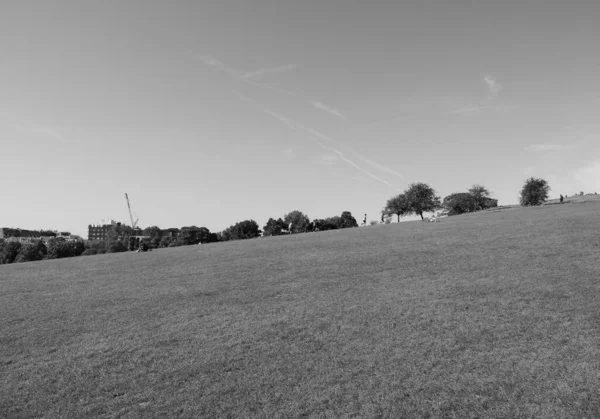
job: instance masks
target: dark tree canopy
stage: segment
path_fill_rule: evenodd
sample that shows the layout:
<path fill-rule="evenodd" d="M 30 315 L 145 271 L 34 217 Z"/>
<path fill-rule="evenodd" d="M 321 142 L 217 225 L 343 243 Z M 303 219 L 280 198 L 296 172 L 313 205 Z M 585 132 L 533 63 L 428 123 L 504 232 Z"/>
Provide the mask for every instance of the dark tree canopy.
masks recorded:
<path fill-rule="evenodd" d="M 286 230 L 291 222 L 292 224 L 292 233 L 299 233 L 308 231 L 310 223 L 310 218 L 306 215 L 300 211 L 296 210 L 292 211 L 284 216 L 283 220 L 286 224 L 285 228 Z"/>
<path fill-rule="evenodd" d="M 410 213 L 410 208 L 404 194 L 400 194 L 391 198 L 386 202 L 385 206 L 382 211 L 382 222 L 385 222 L 386 217 L 390 217 L 393 215 L 397 215 L 399 223 L 400 217 L 406 215 Z"/>
<path fill-rule="evenodd" d="M 221 234 L 223 241 L 232 240 L 250 239 L 251 238 L 259 237 L 261 232 L 257 223 L 253 220 L 244 220 L 246 221 L 239 222 L 223 231 Z"/>
<path fill-rule="evenodd" d="M 145 229 L 143 234 L 149 238 L 151 247 L 159 247 L 161 239 L 163 235 L 162 230 L 157 226 L 152 226 Z"/>
<path fill-rule="evenodd" d="M 20 242 L 10 240 L 12 241 L 4 241 L 0 242 L 0 264 L 8 264 L 13 263 L 16 259 L 20 251 L 22 246 Z"/>
<path fill-rule="evenodd" d="M 417 182 L 409 185 L 408 189 L 405 190 L 403 194 L 407 202 L 408 210 L 408 214 L 415 214 L 421 216 L 421 219 L 424 219 L 423 214 L 425 212 L 432 212 L 441 207 L 440 197 L 436 196 L 435 191 L 432 187 L 425 183 L 421 182 Z"/>
<path fill-rule="evenodd" d="M 474 184 L 469 190 L 468 193 L 471 195 L 475 211 L 486 209 L 486 203 L 491 199 L 491 195 L 490 191 L 483 186 L 478 184 Z"/>
<path fill-rule="evenodd" d="M 341 216 L 340 219 L 340 228 L 347 228 L 358 227 L 358 224 L 356 220 L 352 215 L 350 211 L 344 211 Z"/>
<path fill-rule="evenodd" d="M 264 236 L 274 236 L 281 235 L 283 230 L 287 230 L 288 226 L 280 217 L 276 220 L 270 217 L 266 224 L 263 228 L 263 232 Z"/>
<path fill-rule="evenodd" d="M 520 193 L 520 205 L 525 206 L 533 206 L 540 205 L 548 199 L 549 195 L 550 187 L 547 181 L 543 179 L 539 178 L 532 177 L 527 179 L 524 184 Z"/>

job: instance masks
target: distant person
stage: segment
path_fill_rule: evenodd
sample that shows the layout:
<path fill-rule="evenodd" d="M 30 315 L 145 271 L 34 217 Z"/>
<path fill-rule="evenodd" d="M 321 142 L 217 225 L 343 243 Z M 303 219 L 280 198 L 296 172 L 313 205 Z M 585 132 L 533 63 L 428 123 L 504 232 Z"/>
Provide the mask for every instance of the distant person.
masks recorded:
<path fill-rule="evenodd" d="M 294 223 L 290 222 L 288 228 L 289 235 L 290 234 L 292 234 L 292 224 Z"/>
<path fill-rule="evenodd" d="M 560 203 L 562 204 L 564 200 L 564 198 L 562 194 L 560 196 Z"/>
<path fill-rule="evenodd" d="M 367 224 L 367 214 L 365 214 L 364 217 L 363 221 L 361 225 L 362 226 L 366 226 Z"/>

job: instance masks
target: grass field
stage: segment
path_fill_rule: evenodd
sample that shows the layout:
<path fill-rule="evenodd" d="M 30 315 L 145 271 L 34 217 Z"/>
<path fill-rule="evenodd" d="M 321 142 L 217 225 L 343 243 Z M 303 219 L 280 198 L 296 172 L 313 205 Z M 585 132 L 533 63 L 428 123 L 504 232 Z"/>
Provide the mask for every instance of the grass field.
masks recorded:
<path fill-rule="evenodd" d="M 287 418 L 302 417 L 329 418 L 600 418 L 600 201 L 463 215 L 444 219 L 439 223 L 415 222 L 160 250 L 142 254 L 126 253 L 0 266 L 0 417 L 86 418 L 91 417 Z"/>

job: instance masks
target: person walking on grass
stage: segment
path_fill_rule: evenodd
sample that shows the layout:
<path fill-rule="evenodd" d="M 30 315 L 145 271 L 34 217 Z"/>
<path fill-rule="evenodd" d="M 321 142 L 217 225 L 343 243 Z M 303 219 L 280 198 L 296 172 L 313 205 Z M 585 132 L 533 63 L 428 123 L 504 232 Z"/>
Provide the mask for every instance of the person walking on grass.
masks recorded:
<path fill-rule="evenodd" d="M 562 204 L 564 200 L 564 198 L 562 194 L 560 196 L 560 203 Z"/>

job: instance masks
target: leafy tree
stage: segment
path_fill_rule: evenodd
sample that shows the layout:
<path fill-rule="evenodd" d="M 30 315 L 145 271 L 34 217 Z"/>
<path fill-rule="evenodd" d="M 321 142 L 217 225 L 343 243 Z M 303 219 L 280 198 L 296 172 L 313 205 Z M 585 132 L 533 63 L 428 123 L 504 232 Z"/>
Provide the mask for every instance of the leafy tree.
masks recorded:
<path fill-rule="evenodd" d="M 43 259 L 43 255 L 38 251 L 38 247 L 33 243 L 26 243 L 22 245 L 20 250 L 14 262 L 24 262 L 37 261 Z"/>
<path fill-rule="evenodd" d="M 134 235 L 134 231 L 132 227 L 121 223 L 117 223 L 112 225 L 110 229 L 107 232 L 105 242 L 105 246 L 106 252 L 111 253 L 123 252 L 128 250 L 129 238 L 130 236 Z"/>
<path fill-rule="evenodd" d="M 420 216 L 423 221 L 423 212 L 432 212 L 441 207 L 440 197 L 435 195 L 435 190 L 427 184 L 422 182 L 417 182 L 409 185 L 408 189 L 403 192 L 408 205 L 408 214 L 413 213 Z"/>
<path fill-rule="evenodd" d="M 47 259 L 54 259 L 70 257 L 72 256 L 72 251 L 70 247 L 64 238 L 60 237 L 52 238 L 48 241 L 47 249 L 48 249 L 47 255 Z"/>
<path fill-rule="evenodd" d="M 246 221 L 239 222 L 222 232 L 224 240 L 227 236 L 227 240 L 233 240 L 248 239 L 252 238 L 259 237 L 261 232 L 257 223 L 253 220 L 244 220 Z"/>
<path fill-rule="evenodd" d="M 264 236 L 274 236 L 281 235 L 283 230 L 287 230 L 288 226 L 284 221 L 280 218 L 276 220 L 270 217 L 266 224 L 263 228 L 263 232 Z"/>
<path fill-rule="evenodd" d="M 448 210 L 450 215 L 457 215 L 473 211 L 475 207 L 475 203 L 471 194 L 466 192 L 460 193 L 454 193 L 445 197 L 442 203 L 442 207 Z"/>
<path fill-rule="evenodd" d="M 200 240 L 198 236 L 199 228 L 195 226 L 189 227 L 183 227 L 180 229 L 180 233 L 177 239 L 177 243 L 181 246 L 199 244 Z"/>
<path fill-rule="evenodd" d="M 329 217 L 324 220 L 324 226 L 323 230 L 332 229 L 338 229 L 342 228 L 342 221 L 340 216 L 332 216 L 334 217 Z M 336 228 L 331 228 L 332 226 Z"/>
<path fill-rule="evenodd" d="M 290 232 L 297 233 L 304 232 L 308 231 L 310 223 L 309 217 L 300 211 L 296 210 L 285 215 L 283 219 L 286 225 L 286 230 L 288 225 L 292 222 L 292 231 Z"/>
<path fill-rule="evenodd" d="M 486 209 L 486 204 L 491 198 L 491 194 L 488 189 L 481 185 L 475 184 L 468 191 L 472 198 L 474 206 L 475 211 Z"/>
<path fill-rule="evenodd" d="M 387 201 L 383 210 L 382 211 L 382 222 L 385 222 L 385 217 L 389 217 L 393 215 L 397 215 L 399 223 L 400 217 L 406 215 L 410 212 L 409 204 L 404 194 L 400 194 L 391 198 Z"/>
<path fill-rule="evenodd" d="M 340 218 L 341 228 L 347 228 L 358 227 L 358 224 L 356 220 L 349 211 L 344 211 L 341 216 Z"/>
<path fill-rule="evenodd" d="M 20 242 L 10 240 L 12 241 L 6 241 L 0 250 L 0 264 L 8 264 L 13 263 L 16 259 L 20 251 L 22 246 Z"/>
<path fill-rule="evenodd" d="M 150 245 L 153 247 L 159 247 L 161 239 L 163 235 L 163 233 L 161 229 L 157 226 L 150 226 L 152 227 L 147 227 L 144 231 L 144 235 L 150 238 Z"/>
<path fill-rule="evenodd" d="M 164 236 L 160 239 L 159 246 L 161 248 L 169 247 L 172 242 L 176 242 L 176 239 L 168 236 Z"/>
<path fill-rule="evenodd" d="M 543 179 L 539 178 L 531 177 L 525 181 L 520 194 L 520 205 L 525 206 L 533 206 L 540 205 L 547 200 L 549 195 L 550 187 L 547 181 Z"/>

